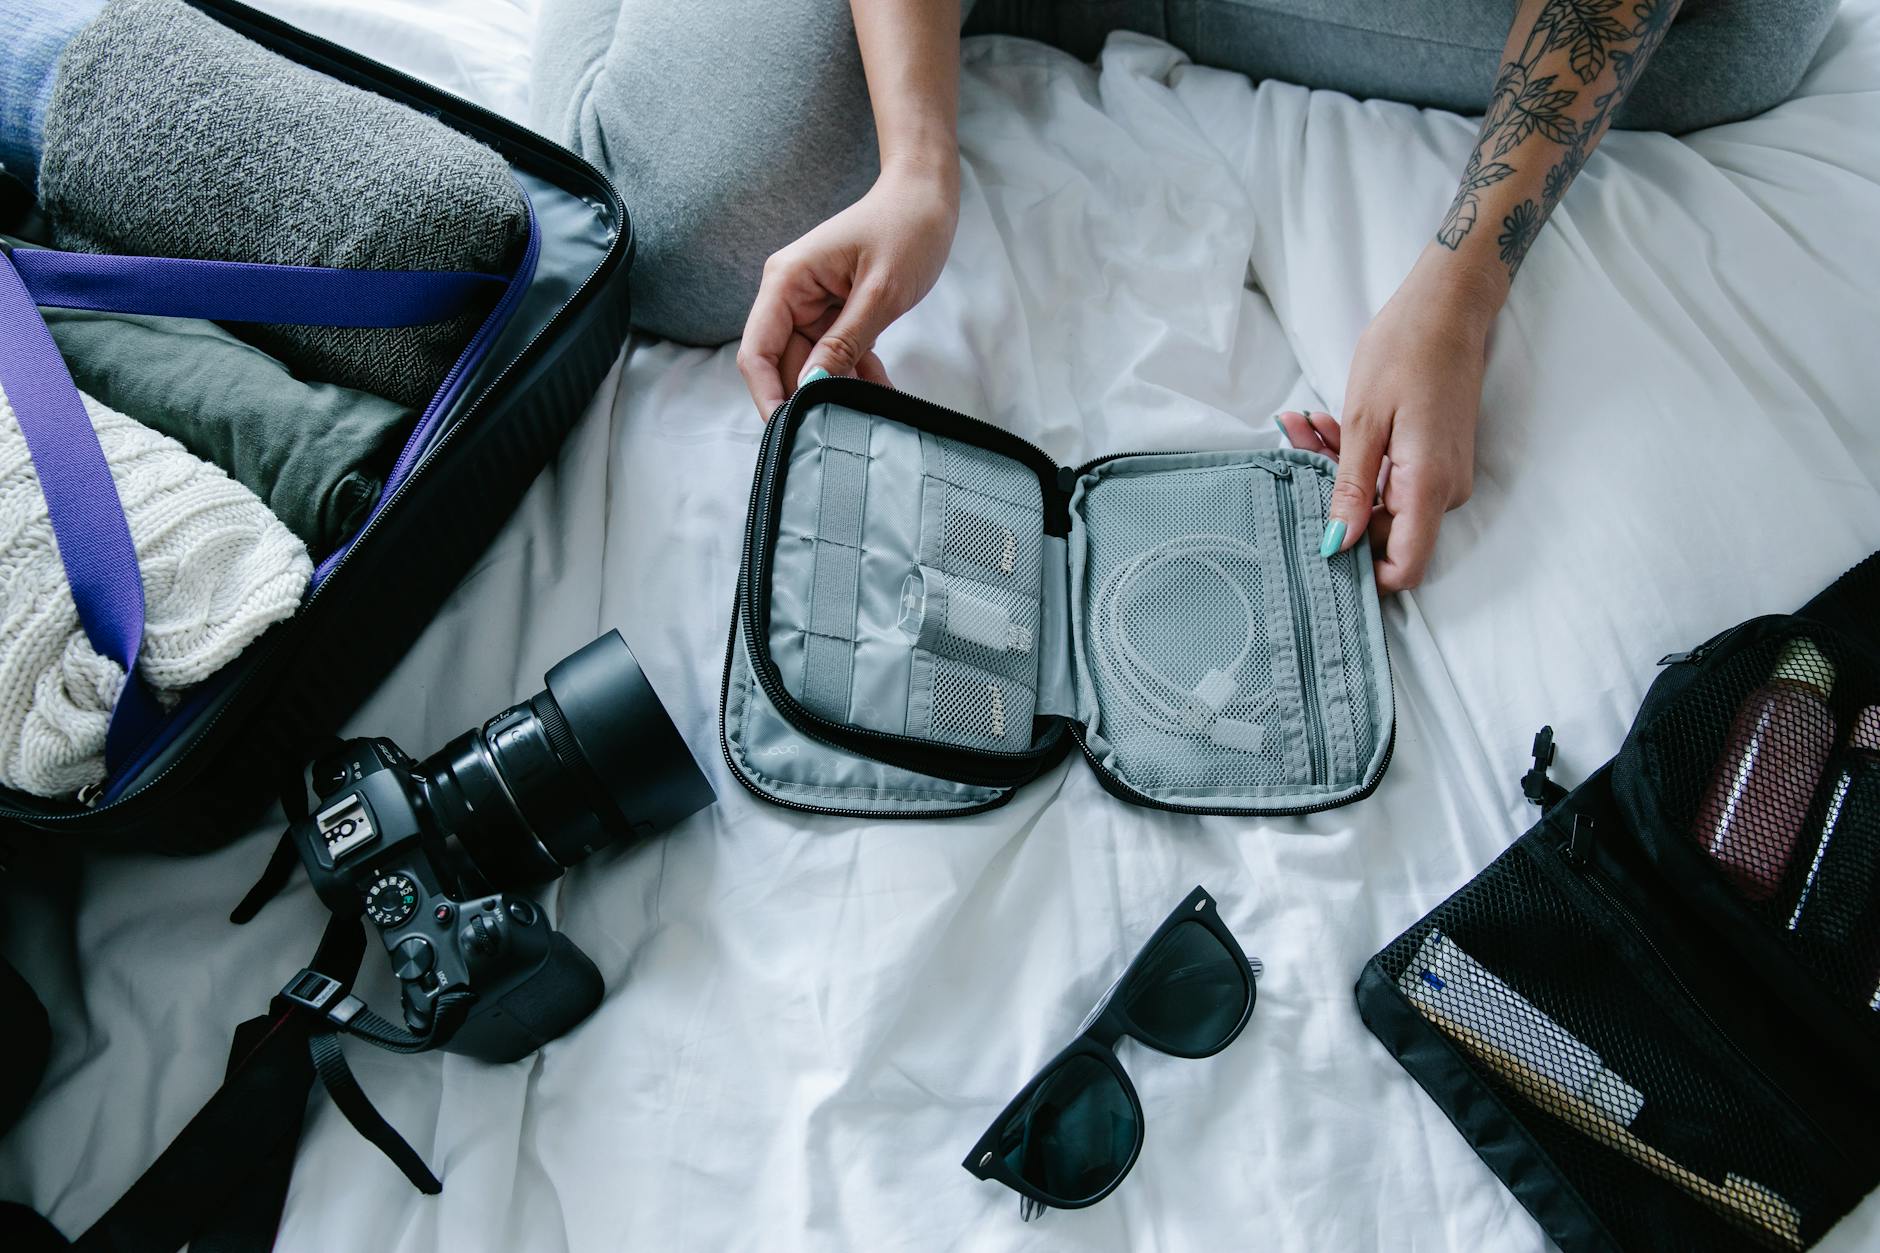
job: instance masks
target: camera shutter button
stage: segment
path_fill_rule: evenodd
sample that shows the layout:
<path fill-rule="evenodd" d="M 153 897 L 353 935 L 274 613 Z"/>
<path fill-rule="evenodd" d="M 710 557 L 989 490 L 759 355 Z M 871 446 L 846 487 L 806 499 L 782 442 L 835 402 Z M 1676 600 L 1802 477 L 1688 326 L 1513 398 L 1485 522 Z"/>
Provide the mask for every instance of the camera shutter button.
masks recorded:
<path fill-rule="evenodd" d="M 431 971 L 435 962 L 435 951 L 430 943 L 422 937 L 412 936 L 399 943 L 393 951 L 393 973 L 399 980 L 407 982 L 419 979 Z"/>

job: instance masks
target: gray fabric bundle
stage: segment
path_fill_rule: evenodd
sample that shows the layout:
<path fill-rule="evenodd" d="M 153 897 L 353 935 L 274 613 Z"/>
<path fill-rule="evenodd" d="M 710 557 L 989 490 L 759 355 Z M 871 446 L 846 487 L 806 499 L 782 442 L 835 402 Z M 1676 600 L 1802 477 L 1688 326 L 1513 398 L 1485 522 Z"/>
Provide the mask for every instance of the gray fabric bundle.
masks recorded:
<path fill-rule="evenodd" d="M 527 236 L 527 206 L 505 163 L 495 152 L 424 114 L 306 69 L 262 48 L 177 0 L 112 0 L 61 57 L 45 124 L 38 195 L 62 249 L 237 261 L 383 269 L 506 271 Z M 242 325 L 236 331 L 306 377 L 371 391 L 411 407 L 427 403 L 481 317 L 472 314 L 428 327 L 383 329 Z"/>
<path fill-rule="evenodd" d="M 365 520 L 416 416 L 414 410 L 368 392 L 294 378 L 283 364 L 211 322 L 49 308 L 41 311 L 78 387 L 107 406 L 179 441 L 193 455 L 215 464 L 252 491 L 317 556 L 323 556 L 352 535 Z"/>

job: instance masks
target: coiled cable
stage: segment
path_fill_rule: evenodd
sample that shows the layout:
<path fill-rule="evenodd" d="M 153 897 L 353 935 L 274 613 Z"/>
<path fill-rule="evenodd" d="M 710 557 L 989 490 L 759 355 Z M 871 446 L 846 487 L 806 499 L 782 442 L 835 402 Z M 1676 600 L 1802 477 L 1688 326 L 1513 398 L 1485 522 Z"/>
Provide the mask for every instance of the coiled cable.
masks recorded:
<path fill-rule="evenodd" d="M 1160 544 L 1115 567 L 1101 582 L 1091 602 L 1093 660 L 1107 699 L 1120 699 L 1140 720 L 1161 731 L 1188 738 L 1203 737 L 1223 746 L 1250 753 L 1258 751 L 1264 734 L 1258 723 L 1223 716 L 1221 711 L 1240 694 L 1242 672 L 1260 638 L 1262 623 L 1245 580 L 1229 570 L 1234 565 L 1258 569 L 1264 559 L 1260 551 L 1244 540 L 1220 534 L 1190 534 Z M 1238 650 L 1228 665 L 1209 670 L 1194 687 L 1184 687 L 1157 668 L 1144 654 L 1129 631 L 1130 612 L 1150 588 L 1153 575 L 1176 565 L 1198 569 L 1226 588 L 1239 603 L 1245 616 L 1245 632 Z"/>

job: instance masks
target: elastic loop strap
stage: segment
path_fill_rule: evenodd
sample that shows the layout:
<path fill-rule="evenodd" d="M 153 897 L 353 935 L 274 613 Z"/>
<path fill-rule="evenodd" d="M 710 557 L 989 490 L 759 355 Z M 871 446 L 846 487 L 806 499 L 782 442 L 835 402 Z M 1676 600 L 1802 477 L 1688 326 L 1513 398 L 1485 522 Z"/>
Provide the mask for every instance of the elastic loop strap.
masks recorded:
<path fill-rule="evenodd" d="M 0 257 L 0 344 L 0 385 L 19 424 L 45 499 L 56 544 L 84 632 L 95 652 L 122 667 L 126 680 L 108 726 L 106 745 L 107 770 L 137 748 L 161 718 L 161 708 L 136 672 L 143 635 L 145 599 L 140 570 L 121 500 L 82 399 L 16 267 L 24 250 Z"/>
<path fill-rule="evenodd" d="M 17 247 L 10 256 L 35 305 L 124 313 L 206 319 L 214 321 L 380 328 L 412 326 L 448 320 L 475 307 L 487 307 L 508 284 L 504 276 L 472 272 L 373 270 L 80 253 Z"/>

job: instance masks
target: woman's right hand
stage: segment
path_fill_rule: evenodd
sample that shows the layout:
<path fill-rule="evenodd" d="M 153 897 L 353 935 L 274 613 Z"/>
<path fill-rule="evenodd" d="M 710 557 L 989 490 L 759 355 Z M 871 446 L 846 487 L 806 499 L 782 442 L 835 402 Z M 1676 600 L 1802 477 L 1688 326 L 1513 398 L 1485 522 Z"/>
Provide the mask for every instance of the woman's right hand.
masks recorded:
<path fill-rule="evenodd" d="M 767 418 L 809 371 L 820 368 L 834 375 L 854 375 L 885 384 L 888 376 L 873 348 L 879 334 L 929 292 L 944 266 L 958 220 L 959 170 L 956 159 L 921 166 L 906 164 L 887 167 L 863 198 L 769 257 L 737 356 L 739 369 L 761 415 Z"/>

